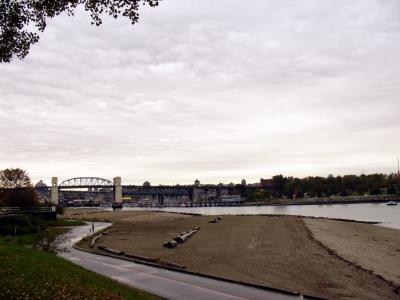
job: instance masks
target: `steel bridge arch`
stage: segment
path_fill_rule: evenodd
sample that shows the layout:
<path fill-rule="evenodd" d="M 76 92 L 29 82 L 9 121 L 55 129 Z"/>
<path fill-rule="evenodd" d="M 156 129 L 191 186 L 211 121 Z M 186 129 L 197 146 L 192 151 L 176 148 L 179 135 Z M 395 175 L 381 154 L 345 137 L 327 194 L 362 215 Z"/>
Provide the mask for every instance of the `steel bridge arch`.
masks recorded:
<path fill-rule="evenodd" d="M 95 186 L 113 187 L 114 185 L 112 181 L 103 178 L 93 177 L 75 177 L 77 178 L 72 178 L 62 181 L 59 185 L 59 187 L 88 187 L 92 186 L 97 187 Z"/>

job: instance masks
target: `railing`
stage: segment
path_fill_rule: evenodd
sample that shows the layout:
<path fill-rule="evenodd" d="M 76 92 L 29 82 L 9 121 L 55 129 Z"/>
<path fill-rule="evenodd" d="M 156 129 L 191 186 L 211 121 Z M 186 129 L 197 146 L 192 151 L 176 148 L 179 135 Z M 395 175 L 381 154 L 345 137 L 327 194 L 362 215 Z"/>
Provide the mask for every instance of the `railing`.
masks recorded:
<path fill-rule="evenodd" d="M 55 206 L 52 206 L 48 207 L 36 207 L 29 209 L 22 209 L 19 207 L 0 207 L 0 216 L 14 215 L 33 214 L 37 214 L 54 213 L 56 212 L 56 208 Z"/>

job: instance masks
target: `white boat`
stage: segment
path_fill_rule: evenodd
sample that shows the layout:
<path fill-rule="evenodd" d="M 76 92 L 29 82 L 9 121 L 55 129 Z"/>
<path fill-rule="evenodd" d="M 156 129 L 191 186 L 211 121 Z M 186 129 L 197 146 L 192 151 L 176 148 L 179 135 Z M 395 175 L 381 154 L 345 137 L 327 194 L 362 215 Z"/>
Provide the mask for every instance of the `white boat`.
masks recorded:
<path fill-rule="evenodd" d="M 393 205 L 397 205 L 397 202 L 393 201 L 389 201 L 385 204 L 392 206 Z"/>

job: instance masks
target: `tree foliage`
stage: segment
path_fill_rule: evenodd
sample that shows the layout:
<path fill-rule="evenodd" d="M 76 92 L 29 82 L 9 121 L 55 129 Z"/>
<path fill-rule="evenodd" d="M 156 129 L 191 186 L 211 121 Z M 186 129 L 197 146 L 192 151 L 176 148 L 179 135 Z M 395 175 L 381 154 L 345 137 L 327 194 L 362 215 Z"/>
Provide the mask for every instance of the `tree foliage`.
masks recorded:
<path fill-rule="evenodd" d="M 0 206 L 4 206 L 28 208 L 38 205 L 38 199 L 35 191 L 32 185 L 29 177 L 27 173 L 21 169 L 18 168 L 14 169 L 5 169 L 0 171 Z"/>
<path fill-rule="evenodd" d="M 139 8 L 140 4 L 147 4 L 152 7 L 158 6 L 160 0 L 0 0 L 0 62 L 10 62 L 14 55 L 21 59 L 27 55 L 32 44 L 38 42 L 39 38 L 38 32 L 43 32 L 46 27 L 48 18 L 52 18 L 61 14 L 65 13 L 70 16 L 74 14 L 75 9 L 79 6 L 83 6 L 85 10 L 89 12 L 92 20 L 91 23 L 98 26 L 102 24 L 101 15 L 107 14 L 115 18 L 121 16 L 129 18 L 132 24 L 138 23 L 139 17 Z"/>
<path fill-rule="evenodd" d="M 32 185 L 29 177 L 26 171 L 18 168 L 14 169 L 13 168 L 9 169 L 5 169 L 0 171 L 0 187 L 5 188 L 23 188 L 32 187 Z"/>
<path fill-rule="evenodd" d="M 374 174 L 364 175 L 359 176 L 355 175 L 336 176 L 330 175 L 327 177 L 309 177 L 303 178 L 285 177 L 282 175 L 274 175 L 271 180 L 267 180 L 269 184 L 262 185 L 260 189 L 247 195 L 247 198 L 254 199 L 259 199 L 263 197 L 266 192 L 276 198 L 284 197 L 291 198 L 297 198 L 306 196 L 313 197 L 346 196 L 361 196 L 366 194 L 373 195 L 383 193 L 394 194 L 399 192 L 400 188 L 400 178 L 394 174 Z"/>

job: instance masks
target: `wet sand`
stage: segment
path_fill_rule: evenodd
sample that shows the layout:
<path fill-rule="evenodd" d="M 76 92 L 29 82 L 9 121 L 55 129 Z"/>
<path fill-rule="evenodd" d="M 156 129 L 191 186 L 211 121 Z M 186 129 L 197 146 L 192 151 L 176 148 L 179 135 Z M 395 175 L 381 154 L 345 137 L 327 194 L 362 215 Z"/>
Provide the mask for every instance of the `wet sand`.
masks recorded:
<path fill-rule="evenodd" d="M 81 214 L 78 210 L 67 210 L 66 216 L 70 218 L 107 220 L 115 223 L 112 231 L 97 243 L 133 254 L 157 257 L 185 265 L 188 270 L 283 289 L 296 291 L 305 294 L 334 299 L 354 298 L 359 299 L 399 299 L 399 295 L 394 293 L 394 285 L 383 278 L 355 266 L 336 256 L 318 241 L 324 237 L 324 241 L 329 240 L 330 233 L 326 233 L 321 229 L 316 233 L 316 224 L 345 223 L 338 221 L 316 220 L 306 220 L 296 217 L 236 216 L 224 216 L 221 222 L 214 224 L 207 223 L 213 216 L 195 216 L 166 213 L 131 211 L 123 212 L 112 212 L 86 211 Z M 163 243 L 170 240 L 181 232 L 200 225 L 200 231 L 183 244 L 173 249 L 163 248 Z M 392 230 L 378 227 L 390 242 L 396 245 L 397 239 L 387 232 Z M 398 276 L 398 268 L 393 264 L 389 273 Z M 356 227 L 352 233 L 361 235 L 360 228 Z M 362 224 L 367 228 L 376 225 Z M 369 250 L 365 250 L 365 257 L 368 257 Z M 339 230 L 347 230 L 339 224 Z"/>

